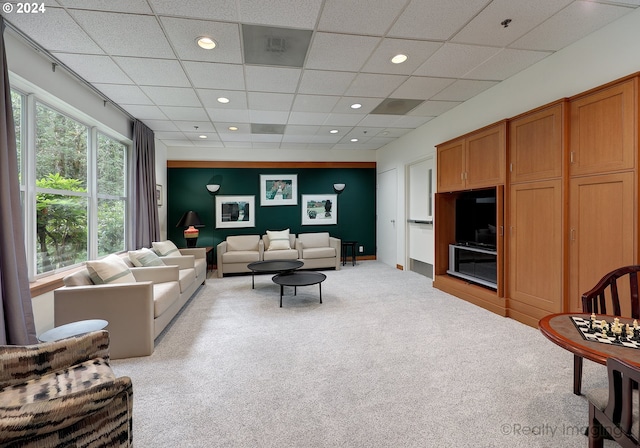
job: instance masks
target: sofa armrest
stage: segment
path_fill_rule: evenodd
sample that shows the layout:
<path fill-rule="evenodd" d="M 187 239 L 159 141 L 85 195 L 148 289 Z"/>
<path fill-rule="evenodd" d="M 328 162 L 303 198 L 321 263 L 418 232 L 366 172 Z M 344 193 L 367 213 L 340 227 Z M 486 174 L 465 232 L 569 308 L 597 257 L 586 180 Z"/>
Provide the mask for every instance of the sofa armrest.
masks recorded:
<path fill-rule="evenodd" d="M 264 242 L 261 238 L 258 243 L 259 260 L 261 261 L 264 260 Z"/>
<path fill-rule="evenodd" d="M 129 268 L 138 282 L 149 281 L 155 283 L 160 283 L 174 281 L 179 281 L 179 268 L 175 265 L 169 265 L 167 266 L 152 266 Z"/>
<path fill-rule="evenodd" d="M 329 239 L 329 245 L 335 249 L 338 257 L 339 259 L 341 252 L 341 241 L 339 238 L 331 237 Z"/>
<path fill-rule="evenodd" d="M 295 248 L 297 249 L 298 253 L 298 259 L 303 259 L 303 243 L 299 240 L 301 239 L 296 238 L 295 243 Z"/>
<path fill-rule="evenodd" d="M 193 255 L 183 255 L 179 256 L 172 256 L 160 257 L 165 264 L 169 266 L 178 266 L 179 269 L 189 269 L 195 267 L 195 261 L 196 257 Z"/>
<path fill-rule="evenodd" d="M 67 323 L 88 319 L 105 319 L 108 323 L 106 329 L 109 333 L 110 339 L 110 358 L 115 359 L 125 357 L 150 355 L 154 348 L 154 299 L 153 284 L 150 280 L 145 282 L 127 283 L 68 287 L 64 287 L 54 290 L 54 325 L 58 326 Z M 177 271 L 178 267 L 170 267 Z"/>
<path fill-rule="evenodd" d="M 27 381 L 32 378 L 39 377 L 47 373 L 65 369 L 71 366 L 96 358 L 103 358 L 108 359 L 109 349 L 109 332 L 102 330 L 73 337 L 55 341 L 23 346 L 8 345 L 0 346 L 0 384 L 4 385 Z"/>
<path fill-rule="evenodd" d="M 206 248 L 186 248 L 182 249 L 179 249 L 181 254 L 184 255 L 191 255 L 195 257 L 197 259 L 202 258 L 206 258 Z"/>

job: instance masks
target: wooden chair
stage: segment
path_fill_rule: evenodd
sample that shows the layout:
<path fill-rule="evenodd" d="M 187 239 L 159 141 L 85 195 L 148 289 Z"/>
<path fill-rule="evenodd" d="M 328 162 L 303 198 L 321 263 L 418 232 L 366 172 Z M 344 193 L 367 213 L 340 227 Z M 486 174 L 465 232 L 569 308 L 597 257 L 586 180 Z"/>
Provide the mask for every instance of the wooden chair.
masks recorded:
<path fill-rule="evenodd" d="M 639 410 L 638 393 L 637 388 L 640 381 L 640 366 L 630 364 L 626 361 L 614 358 L 609 358 L 607 364 L 609 385 L 608 390 L 604 389 L 591 391 L 587 393 L 589 400 L 589 428 L 588 432 L 589 448 L 603 448 L 603 439 L 608 438 L 614 439 L 621 447 L 639 447 Z"/>
<path fill-rule="evenodd" d="M 640 319 L 640 310 L 638 289 L 638 273 L 640 270 L 640 265 L 632 265 L 616 269 L 606 274 L 590 291 L 586 292 L 582 295 L 582 308 L 585 313 L 607 314 L 607 302 L 610 302 L 612 314 L 616 316 L 622 316 L 619 293 L 618 292 L 618 280 L 623 277 L 628 275 L 629 283 L 629 295 L 631 307 L 631 315 L 626 317 L 630 317 L 634 319 Z M 574 392 L 577 396 L 581 394 L 581 384 L 582 376 L 583 358 L 576 354 L 574 357 Z"/>

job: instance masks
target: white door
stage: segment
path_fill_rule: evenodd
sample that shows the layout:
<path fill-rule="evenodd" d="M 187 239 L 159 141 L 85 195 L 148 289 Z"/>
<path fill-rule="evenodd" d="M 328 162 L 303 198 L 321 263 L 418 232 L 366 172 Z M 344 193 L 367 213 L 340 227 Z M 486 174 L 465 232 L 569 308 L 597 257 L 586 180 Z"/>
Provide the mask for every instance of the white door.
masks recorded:
<path fill-rule="evenodd" d="M 397 210 L 397 173 L 395 168 L 387 171 L 379 173 L 377 181 L 377 260 L 393 267 L 397 266 L 397 224 L 396 220 Z"/>

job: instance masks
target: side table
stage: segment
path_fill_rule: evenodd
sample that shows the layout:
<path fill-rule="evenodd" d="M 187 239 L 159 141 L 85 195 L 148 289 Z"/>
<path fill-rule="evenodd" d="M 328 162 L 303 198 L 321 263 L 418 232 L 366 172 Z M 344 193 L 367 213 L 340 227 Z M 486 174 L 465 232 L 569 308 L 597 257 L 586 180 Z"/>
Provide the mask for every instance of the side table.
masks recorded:
<path fill-rule="evenodd" d="M 347 256 L 347 250 L 349 247 L 351 251 L 352 265 L 355 266 L 356 264 L 356 249 L 357 241 L 345 241 L 341 241 L 342 264 L 343 266 L 346 264 Z"/>
<path fill-rule="evenodd" d="M 47 342 L 54 341 L 87 333 L 104 329 L 108 324 L 107 320 L 97 319 L 92 319 L 90 320 L 83 320 L 62 325 L 44 332 L 37 338 L 41 342 Z"/>

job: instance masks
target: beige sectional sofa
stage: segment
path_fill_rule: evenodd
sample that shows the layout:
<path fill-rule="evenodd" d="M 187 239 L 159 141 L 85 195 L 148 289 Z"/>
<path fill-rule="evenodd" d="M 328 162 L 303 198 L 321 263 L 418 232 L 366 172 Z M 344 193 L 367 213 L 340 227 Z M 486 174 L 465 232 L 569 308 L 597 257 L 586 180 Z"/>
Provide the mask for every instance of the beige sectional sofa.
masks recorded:
<path fill-rule="evenodd" d="M 298 259 L 304 262 L 302 269 L 316 269 L 331 268 L 340 270 L 341 240 L 332 236 L 327 232 L 302 233 L 298 235 L 292 234 L 288 235 L 289 241 L 288 247 L 282 248 L 278 245 L 277 250 L 269 237 L 277 232 L 269 232 L 261 237 L 257 235 L 250 235 L 230 236 L 217 246 L 217 267 L 218 277 L 222 278 L 224 274 L 237 273 L 248 273 L 252 271 L 246 265 L 255 261 L 293 259 Z"/>
<path fill-rule="evenodd" d="M 103 319 L 109 322 L 107 329 L 110 334 L 110 354 L 112 359 L 146 356 L 153 353 L 155 339 L 168 325 L 206 278 L 206 248 L 193 248 L 181 249 L 179 254 L 161 258 L 165 265 L 159 266 L 134 267 L 126 253 L 120 256 L 133 276 L 133 280 L 120 283 L 96 284 L 92 279 L 88 269 L 84 268 L 64 278 L 65 286 L 54 291 L 54 322 L 55 326 L 86 319 Z"/>

